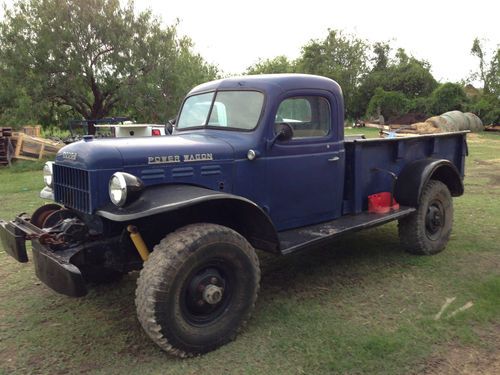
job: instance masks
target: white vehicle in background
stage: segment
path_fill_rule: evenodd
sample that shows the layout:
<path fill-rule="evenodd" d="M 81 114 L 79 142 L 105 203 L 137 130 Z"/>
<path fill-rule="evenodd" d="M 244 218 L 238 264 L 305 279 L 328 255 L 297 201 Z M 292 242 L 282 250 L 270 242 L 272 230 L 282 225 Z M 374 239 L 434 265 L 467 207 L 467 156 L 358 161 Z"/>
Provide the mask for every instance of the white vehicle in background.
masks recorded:
<path fill-rule="evenodd" d="M 96 135 L 104 137 L 141 137 L 158 136 L 162 136 L 166 135 L 165 130 L 165 125 L 157 124 L 139 124 L 128 122 L 123 123 L 125 124 L 102 124 L 94 125 L 96 129 Z"/>

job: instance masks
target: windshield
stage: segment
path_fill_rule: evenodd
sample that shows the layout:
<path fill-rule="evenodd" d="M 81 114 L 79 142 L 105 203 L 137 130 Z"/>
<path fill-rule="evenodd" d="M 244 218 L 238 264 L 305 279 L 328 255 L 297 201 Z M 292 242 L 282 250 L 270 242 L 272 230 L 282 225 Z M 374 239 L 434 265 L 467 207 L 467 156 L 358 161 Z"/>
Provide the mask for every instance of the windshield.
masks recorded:
<path fill-rule="evenodd" d="M 255 128 L 259 119 L 263 105 L 264 97 L 262 93 L 254 91 L 220 91 L 191 96 L 185 102 L 178 120 L 176 128 L 182 129 L 205 126 L 247 130 L 251 130 Z"/>

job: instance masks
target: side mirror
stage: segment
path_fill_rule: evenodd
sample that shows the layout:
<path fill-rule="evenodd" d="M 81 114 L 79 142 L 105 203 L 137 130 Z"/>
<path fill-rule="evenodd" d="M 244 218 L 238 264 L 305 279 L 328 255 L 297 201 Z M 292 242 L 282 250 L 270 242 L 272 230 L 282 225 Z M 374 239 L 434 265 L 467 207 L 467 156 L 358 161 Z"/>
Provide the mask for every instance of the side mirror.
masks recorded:
<path fill-rule="evenodd" d="M 282 123 L 275 123 L 275 136 L 267 142 L 267 148 L 270 149 L 274 144 L 277 140 L 282 141 L 287 141 L 293 138 L 293 129 L 290 124 L 289 124 L 285 122 L 280 122 Z"/>
<path fill-rule="evenodd" d="M 284 122 L 275 124 L 276 139 L 280 141 L 287 141 L 293 138 L 293 129 L 289 123 Z"/>
<path fill-rule="evenodd" d="M 165 133 L 171 135 L 173 133 L 175 122 L 176 124 L 176 120 L 175 118 L 173 119 L 168 120 L 166 124 L 165 125 Z"/>

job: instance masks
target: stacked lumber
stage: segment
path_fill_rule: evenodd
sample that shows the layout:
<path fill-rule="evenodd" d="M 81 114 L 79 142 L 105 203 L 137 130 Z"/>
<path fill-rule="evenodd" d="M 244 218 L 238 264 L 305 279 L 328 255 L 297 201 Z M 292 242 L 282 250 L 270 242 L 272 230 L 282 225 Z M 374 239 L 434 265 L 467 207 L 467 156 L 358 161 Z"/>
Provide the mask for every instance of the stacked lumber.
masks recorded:
<path fill-rule="evenodd" d="M 486 127 L 485 128 L 486 131 L 493 131 L 500 132 L 500 125 L 491 124 Z"/>
<path fill-rule="evenodd" d="M 28 125 L 22 127 L 22 131 L 23 133 L 33 137 L 40 137 L 41 135 L 41 125 Z"/>
<path fill-rule="evenodd" d="M 10 165 L 12 146 L 11 144 L 12 128 L 8 127 L 0 127 L 0 166 Z"/>
<path fill-rule="evenodd" d="M 13 157 L 17 159 L 30 160 L 39 160 L 45 158 L 54 158 L 56 154 L 65 144 L 42 138 L 30 136 L 23 133 L 13 133 L 12 137 L 12 141 L 14 148 L 14 153 Z"/>

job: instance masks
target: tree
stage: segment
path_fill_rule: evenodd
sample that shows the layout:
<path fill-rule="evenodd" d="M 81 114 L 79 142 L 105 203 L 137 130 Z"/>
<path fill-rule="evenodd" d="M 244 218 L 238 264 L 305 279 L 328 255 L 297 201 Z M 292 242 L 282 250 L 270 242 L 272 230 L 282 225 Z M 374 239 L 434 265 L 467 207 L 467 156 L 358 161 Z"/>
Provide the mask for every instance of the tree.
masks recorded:
<path fill-rule="evenodd" d="M 167 105 L 169 100 L 180 91 L 184 92 L 188 88 L 178 89 L 179 82 L 160 83 L 152 82 L 153 77 L 158 78 L 160 71 L 173 73 L 173 69 L 179 69 L 179 59 L 191 65 L 182 68 L 188 71 L 193 70 L 199 75 L 214 76 L 214 69 L 208 68 L 204 61 L 191 53 L 189 39 L 176 37 L 176 25 L 164 28 L 148 11 L 135 15 L 132 2 L 121 8 L 119 0 L 21 0 L 11 9 L 6 9 L 5 18 L 0 27 L 0 66 L 5 66 L 5 71 L 26 87 L 27 94 L 36 102 L 48 101 L 58 107 L 71 108 L 86 119 L 97 119 L 111 114 L 126 99 L 130 102 L 130 92 L 139 93 L 138 87 L 147 88 L 153 97 L 163 97 L 162 104 Z M 145 98 L 138 98 L 139 102 Z"/>
<path fill-rule="evenodd" d="M 375 115 L 382 114 L 386 120 L 390 120 L 390 119 L 403 114 L 406 113 L 409 104 L 408 100 L 404 94 L 400 92 L 390 91 L 385 91 L 381 88 L 376 88 L 375 93 L 371 99 L 368 106 L 366 115 L 370 117 Z"/>
<path fill-rule="evenodd" d="M 386 44 L 375 43 L 373 47 L 373 54 L 375 55 L 373 67 L 368 74 L 364 76 L 356 97 L 353 110 L 359 115 L 363 114 L 375 92 L 377 88 L 381 88 L 386 91 L 392 91 L 401 93 L 412 101 L 415 105 L 410 105 L 407 109 L 422 109 L 423 98 L 429 96 L 438 84 L 430 72 L 430 66 L 427 62 L 408 55 L 404 49 L 400 48 L 395 52 L 395 58 L 390 58 L 391 48 Z"/>
<path fill-rule="evenodd" d="M 167 119 L 174 117 L 179 109 L 181 102 L 189 90 L 197 84 L 215 79 L 218 74 L 216 67 L 205 63 L 204 59 L 199 55 L 192 52 L 192 44 L 189 38 L 177 39 L 176 54 L 172 55 L 163 55 L 157 62 L 157 67 L 134 86 L 123 88 L 121 94 L 122 99 L 117 107 L 120 113 L 148 122 L 163 122 Z"/>
<path fill-rule="evenodd" d="M 372 47 L 374 56 L 371 60 L 373 64 L 372 72 L 381 71 L 385 71 L 388 67 L 390 58 L 389 54 L 390 54 L 391 49 L 390 45 L 386 42 L 375 42 Z"/>
<path fill-rule="evenodd" d="M 278 56 L 272 59 L 260 60 L 255 64 L 247 68 L 246 74 L 252 75 L 259 74 L 265 74 L 288 73 L 293 73 L 296 71 L 295 62 L 291 61 L 285 56 Z"/>
<path fill-rule="evenodd" d="M 467 99 L 465 92 L 462 85 L 448 82 L 448 83 L 443 84 L 434 90 L 430 98 L 430 112 L 434 115 L 439 115 L 445 112 L 455 110 L 464 110 L 466 105 Z"/>
<path fill-rule="evenodd" d="M 490 61 L 487 61 L 487 54 L 482 50 L 484 49 L 479 39 L 475 37 L 471 50 L 471 54 L 479 59 L 479 71 L 473 74 L 473 78 L 481 80 L 483 84 L 483 89 L 485 94 L 495 93 L 500 96 L 500 48 L 497 48 L 496 52 L 494 52 Z"/>
<path fill-rule="evenodd" d="M 303 47 L 301 56 L 297 62 L 297 71 L 307 73 L 322 75 L 336 80 L 341 86 L 343 90 L 347 116 L 353 116 L 354 113 L 352 105 L 356 92 L 363 77 L 368 71 L 367 57 L 368 47 L 367 42 L 352 35 L 347 35 L 340 31 L 336 30 L 329 30 L 329 33 L 324 40 L 313 40 Z"/>
<path fill-rule="evenodd" d="M 471 50 L 471 54 L 479 59 L 479 64 L 478 71 L 473 74 L 471 78 L 480 80 L 483 85 L 482 93 L 473 99 L 469 109 L 479 115 L 485 124 L 494 123 L 500 123 L 500 47 L 493 52 L 488 60 L 488 55 L 478 38 L 475 38 Z"/>

